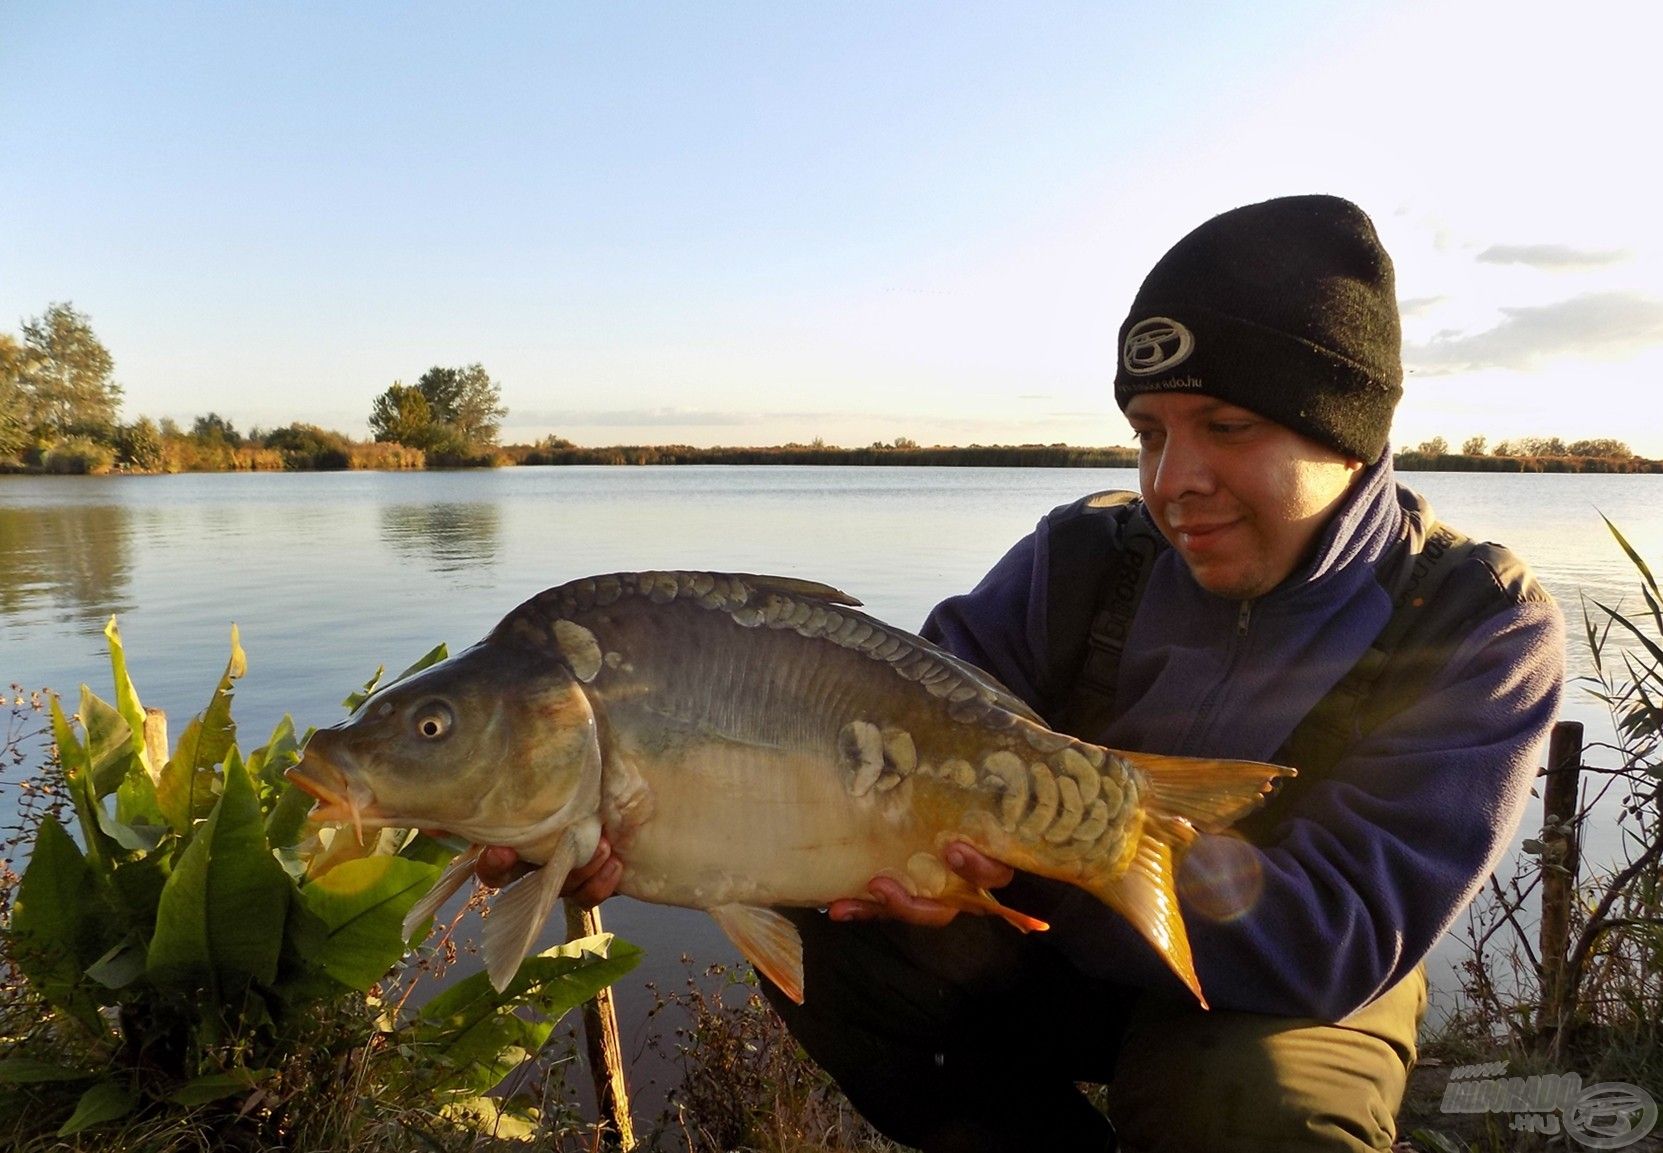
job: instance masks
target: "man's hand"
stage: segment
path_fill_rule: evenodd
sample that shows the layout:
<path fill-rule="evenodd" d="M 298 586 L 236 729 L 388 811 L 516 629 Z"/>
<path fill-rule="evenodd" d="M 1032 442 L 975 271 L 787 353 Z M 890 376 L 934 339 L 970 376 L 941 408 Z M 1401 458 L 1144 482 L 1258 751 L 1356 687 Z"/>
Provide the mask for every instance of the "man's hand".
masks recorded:
<path fill-rule="evenodd" d="M 898 881 L 881 875 L 869 883 L 870 899 L 840 899 L 828 905 L 828 915 L 832 921 L 861 921 L 877 919 L 892 919 L 923 926 L 937 927 L 947 924 L 962 910 L 935 900 L 911 895 Z M 949 846 L 944 855 L 947 866 L 977 889 L 995 889 L 1010 883 L 1015 872 L 1008 866 L 989 857 L 964 842 L 955 842 Z"/>
<path fill-rule="evenodd" d="M 624 864 L 613 856 L 609 841 L 603 835 L 591 860 L 569 874 L 562 889 L 562 896 L 586 908 L 591 908 L 613 894 L 621 878 Z M 481 882 L 492 887 L 503 887 L 530 870 L 530 866 L 521 861 L 513 849 L 503 846 L 486 846 L 482 850 L 474 869 Z"/>

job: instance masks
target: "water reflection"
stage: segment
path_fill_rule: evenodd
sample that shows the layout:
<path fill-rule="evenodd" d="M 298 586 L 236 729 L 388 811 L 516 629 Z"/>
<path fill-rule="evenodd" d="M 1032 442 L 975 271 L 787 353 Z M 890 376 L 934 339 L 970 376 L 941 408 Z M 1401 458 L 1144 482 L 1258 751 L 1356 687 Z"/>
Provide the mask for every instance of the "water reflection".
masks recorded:
<path fill-rule="evenodd" d="M 128 610 L 132 563 L 133 513 L 124 505 L 51 505 L 44 507 L 24 507 L 0 504 L 0 615 L 21 617 L 48 605 L 67 608 L 101 623 L 106 616 Z"/>
<path fill-rule="evenodd" d="M 382 541 L 403 557 L 429 564 L 434 571 L 445 574 L 465 573 L 494 563 L 501 543 L 500 510 L 496 503 L 474 502 L 385 504 L 380 510 L 380 529 Z"/>

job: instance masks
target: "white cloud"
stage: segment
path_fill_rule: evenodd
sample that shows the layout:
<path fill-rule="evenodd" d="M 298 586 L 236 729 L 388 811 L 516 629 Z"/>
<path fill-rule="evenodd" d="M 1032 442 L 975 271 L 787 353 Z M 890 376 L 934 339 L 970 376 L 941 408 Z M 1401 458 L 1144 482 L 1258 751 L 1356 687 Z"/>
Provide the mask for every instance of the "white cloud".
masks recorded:
<path fill-rule="evenodd" d="M 1502 307 L 1503 321 L 1490 329 L 1472 333 L 1442 331 L 1422 344 L 1405 344 L 1404 359 L 1409 371 L 1435 375 L 1495 368 L 1530 369 L 1549 359 L 1573 356 L 1616 360 L 1663 344 L 1663 303 L 1634 292 L 1589 293 L 1545 306 Z"/>
<path fill-rule="evenodd" d="M 1478 253 L 1476 258 L 1479 263 L 1524 265 L 1548 271 L 1577 271 L 1614 264 L 1629 259 L 1630 253 L 1615 249 L 1599 250 L 1579 249 L 1559 244 L 1536 244 L 1532 245 L 1493 245 Z"/>

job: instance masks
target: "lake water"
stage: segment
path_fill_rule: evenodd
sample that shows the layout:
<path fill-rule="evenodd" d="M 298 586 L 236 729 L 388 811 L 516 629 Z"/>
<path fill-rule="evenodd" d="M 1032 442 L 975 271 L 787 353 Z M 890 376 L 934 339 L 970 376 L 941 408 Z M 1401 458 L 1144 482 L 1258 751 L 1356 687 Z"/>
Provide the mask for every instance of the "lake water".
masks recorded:
<path fill-rule="evenodd" d="M 969 587 L 1044 511 L 1094 489 L 1136 487 L 1132 470 L 686 467 L 519 468 L 485 472 L 236 474 L 93 478 L 0 477 L 0 682 L 73 693 L 81 682 L 110 695 L 102 628 L 116 614 L 143 702 L 167 710 L 175 732 L 203 706 L 226 660 L 230 625 L 236 622 L 250 663 L 235 700 L 245 750 L 257 746 L 286 711 L 300 729 L 341 719 L 340 700 L 384 663 L 395 672 L 442 640 L 457 650 L 479 638 L 511 607 L 545 587 L 597 572 L 665 567 L 781 573 L 824 581 L 860 597 L 875 616 L 914 629 L 937 599 Z M 1663 475 L 1415 473 L 1403 478 L 1430 497 L 1440 516 L 1473 536 L 1504 542 L 1527 558 L 1564 607 L 1571 627 L 1573 677 L 1591 672 L 1581 629 L 1580 592 L 1610 604 L 1640 605 L 1634 571 L 1599 518 L 1608 516 L 1652 564 L 1663 562 Z M 641 980 L 679 985 L 681 952 L 722 960 L 734 952 L 704 916 L 617 900 L 604 908 L 608 927 L 649 949 Z M 1586 723 L 1590 741 L 1610 738 L 1604 709 L 1573 686 L 1564 715 Z M 0 817 L 13 803 L 0 788 Z"/>

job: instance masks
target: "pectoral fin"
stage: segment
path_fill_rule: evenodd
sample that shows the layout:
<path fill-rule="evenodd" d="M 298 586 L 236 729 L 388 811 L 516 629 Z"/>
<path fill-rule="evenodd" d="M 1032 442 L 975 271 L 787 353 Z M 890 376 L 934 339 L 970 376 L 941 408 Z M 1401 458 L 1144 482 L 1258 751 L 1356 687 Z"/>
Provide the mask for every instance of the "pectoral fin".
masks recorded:
<path fill-rule="evenodd" d="M 483 957 L 492 985 L 499 993 L 507 988 L 524 957 L 530 952 L 546 922 L 568 874 L 575 863 L 575 850 L 570 838 L 563 838 L 548 862 L 505 888 L 492 904 L 483 928 Z"/>
<path fill-rule="evenodd" d="M 431 889 L 412 906 L 402 923 L 401 931 L 406 941 L 410 940 L 423 923 L 436 915 L 439 909 L 473 874 L 482 846 L 473 844 L 465 850 L 456 854 L 447 865 Z"/>
<path fill-rule="evenodd" d="M 767 908 L 738 904 L 728 904 L 709 909 L 710 914 L 748 961 L 796 1003 L 801 1004 L 804 998 L 802 942 L 794 926 L 782 914 Z"/>

